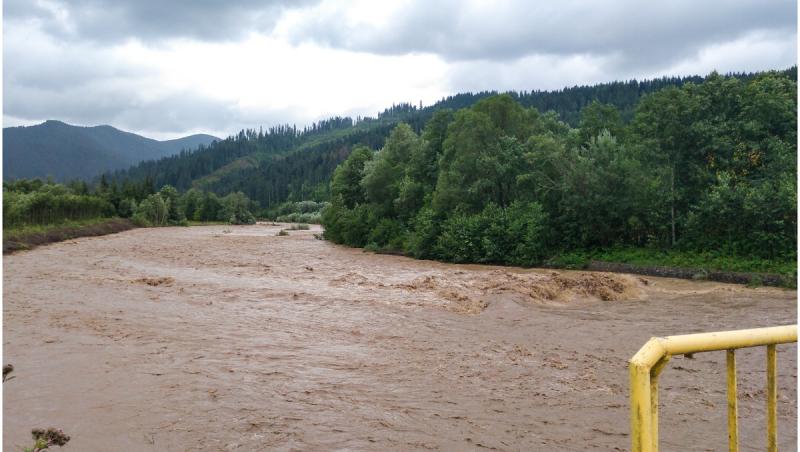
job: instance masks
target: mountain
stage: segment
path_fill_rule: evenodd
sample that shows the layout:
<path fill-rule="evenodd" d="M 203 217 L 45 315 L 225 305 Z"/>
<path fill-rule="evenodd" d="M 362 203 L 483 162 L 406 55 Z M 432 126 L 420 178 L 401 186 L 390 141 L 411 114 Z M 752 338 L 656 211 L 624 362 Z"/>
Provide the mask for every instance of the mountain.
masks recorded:
<path fill-rule="evenodd" d="M 183 150 L 194 150 L 201 146 L 206 146 L 220 139 L 210 135 L 199 134 L 172 140 L 160 141 L 123 131 L 107 125 L 88 127 L 70 125 L 60 121 L 50 120 L 33 126 L 3 128 L 3 180 L 26 178 L 43 178 L 51 176 L 58 181 L 74 179 L 90 179 L 106 172 L 129 167 L 142 161 L 158 159 L 176 154 Z"/>
<path fill-rule="evenodd" d="M 301 129 L 289 125 L 273 127 L 265 131 L 247 130 L 192 153 L 182 153 L 156 160 L 144 161 L 130 168 L 107 173 L 107 177 L 117 183 L 146 182 L 158 188 L 167 184 L 182 190 L 193 188 L 210 191 L 222 195 L 236 191 L 241 191 L 267 209 L 286 201 L 327 199 L 328 184 L 335 168 L 345 160 L 354 146 L 363 145 L 375 149 L 381 147 L 392 129 L 400 122 L 408 123 L 418 134 L 435 112 L 446 109 L 454 110 L 471 106 L 483 99 L 499 93 L 493 90 L 475 93 L 461 93 L 445 98 L 433 105 L 422 108 L 409 104 L 394 105 L 373 118 L 334 117 Z M 614 106 L 624 122 L 630 120 L 641 97 L 669 87 L 680 87 L 688 83 L 700 84 L 711 76 L 665 77 L 648 80 L 617 81 L 588 86 L 576 86 L 550 91 L 508 92 L 521 105 L 554 115 L 571 127 L 579 126 L 582 109 L 595 101 Z M 797 80 L 797 66 L 778 73 L 793 80 Z M 760 73 L 734 73 L 727 76 L 745 80 L 755 77 Z"/>

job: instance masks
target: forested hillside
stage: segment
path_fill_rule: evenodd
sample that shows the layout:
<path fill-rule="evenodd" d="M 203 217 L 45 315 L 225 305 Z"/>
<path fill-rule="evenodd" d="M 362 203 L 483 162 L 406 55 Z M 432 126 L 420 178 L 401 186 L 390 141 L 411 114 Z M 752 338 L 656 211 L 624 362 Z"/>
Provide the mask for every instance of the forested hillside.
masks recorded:
<path fill-rule="evenodd" d="M 794 261 L 796 255 L 797 85 L 794 71 L 739 78 L 710 75 L 703 82 L 669 86 L 641 98 L 627 123 L 616 106 L 594 102 L 582 109 L 576 128 L 571 126 L 556 115 L 525 107 L 518 97 L 506 94 L 484 98 L 467 109 L 437 111 L 420 133 L 404 123 L 394 128 L 379 152 L 358 146 L 336 170 L 331 185 L 330 207 L 323 214 L 326 238 L 339 243 L 449 261 L 537 265 L 554 256 L 581 250 L 627 247 L 683 250 L 698 253 Z"/>
<path fill-rule="evenodd" d="M 401 122 L 407 123 L 416 134 L 420 132 L 436 111 L 469 107 L 497 92 L 461 93 L 447 98 L 431 106 L 422 108 L 407 104 L 396 105 L 386 110 L 376 118 L 332 118 L 302 129 L 291 126 L 279 126 L 264 130 L 247 130 L 195 152 L 188 152 L 154 161 L 147 161 L 129 169 L 108 174 L 108 180 L 114 182 L 150 180 L 156 188 L 168 184 L 183 191 L 192 187 L 222 195 L 240 190 L 260 204 L 265 211 L 285 202 L 307 200 L 323 201 L 329 197 L 329 182 L 334 169 L 349 155 L 354 146 L 362 145 L 372 149 L 378 149 L 394 127 Z M 613 106 L 622 126 L 629 123 L 640 97 L 667 87 L 680 87 L 688 83 L 701 83 L 704 77 L 691 77 L 619 82 L 567 88 L 556 91 L 513 92 L 508 94 L 521 106 L 549 113 L 569 127 L 579 127 L 582 109 L 596 101 Z M 756 74 L 733 74 L 733 78 L 745 81 L 753 78 Z M 796 67 L 780 73 L 796 80 Z"/>
<path fill-rule="evenodd" d="M 99 216 L 131 218 L 145 225 L 184 224 L 188 221 L 252 223 L 255 214 L 295 222 L 323 222 L 327 239 L 343 244 L 448 261 L 535 265 L 565 265 L 591 257 L 615 261 L 794 274 L 796 253 L 797 93 L 796 68 L 785 71 L 729 76 L 714 73 L 702 79 L 600 85 L 595 89 L 575 88 L 556 93 L 460 94 L 423 110 L 407 104 L 393 106 L 374 118 L 333 118 L 300 130 L 287 126 L 245 131 L 202 148 L 102 176 L 94 185 L 74 181 L 65 187 L 26 181 L 4 184 L 4 225 L 24 227 Z M 589 102 L 579 109 L 573 126 L 553 110 L 544 112 L 527 104 L 546 101 Z M 624 93 L 626 86 L 653 89 L 631 104 L 616 97 L 618 105 L 589 99 L 613 92 Z"/>
<path fill-rule="evenodd" d="M 78 179 L 90 180 L 109 170 L 125 168 L 144 160 L 151 160 L 175 154 L 184 149 L 193 150 L 203 145 L 208 145 L 219 138 L 208 135 L 199 134 L 173 140 L 159 141 L 144 137 L 108 126 L 83 127 L 70 125 L 59 121 L 50 120 L 35 126 L 12 127 L 3 129 L 3 152 L 4 180 L 51 177 L 59 181 Z"/>

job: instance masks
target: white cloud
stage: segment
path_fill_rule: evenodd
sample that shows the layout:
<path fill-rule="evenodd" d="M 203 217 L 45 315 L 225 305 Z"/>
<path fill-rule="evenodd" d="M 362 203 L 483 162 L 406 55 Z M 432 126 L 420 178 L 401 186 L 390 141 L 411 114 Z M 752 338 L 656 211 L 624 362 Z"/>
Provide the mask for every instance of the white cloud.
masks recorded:
<path fill-rule="evenodd" d="M 85 125 L 105 123 L 160 139 L 198 132 L 226 135 L 245 127 L 293 122 L 300 126 L 333 115 L 371 115 L 396 102 L 428 103 L 462 91 L 550 89 L 622 79 L 721 72 L 781 69 L 796 64 L 796 25 L 787 26 L 781 15 L 787 10 L 796 11 L 796 5 L 782 1 L 756 2 L 740 0 L 720 12 L 718 6 L 685 2 L 645 5 L 635 2 L 591 3 L 566 0 L 551 3 L 503 2 L 435 3 L 407 0 L 391 2 L 325 0 L 286 9 L 280 2 L 256 11 L 255 16 L 276 12 L 265 23 L 243 18 L 242 6 L 201 3 L 184 15 L 181 25 L 170 28 L 168 19 L 176 15 L 167 2 L 122 3 L 112 11 L 98 11 L 104 0 L 85 0 L 74 4 L 56 0 L 40 0 L 28 3 L 14 0 L 4 8 L 4 126 L 28 124 L 52 118 Z M 235 32 L 206 33 L 218 8 L 221 28 L 242 21 Z M 163 17 L 139 31 L 136 25 L 147 21 L 149 13 L 164 13 Z M 117 31 L 99 23 L 111 13 L 120 23 Z"/>
<path fill-rule="evenodd" d="M 750 72 L 768 69 L 782 69 L 797 64 L 797 33 L 777 33 L 764 30 L 757 30 L 733 41 L 713 44 L 701 49 L 694 55 L 666 68 L 658 68 L 663 72 L 680 74 L 697 73 L 706 73 L 716 70 L 721 73 L 738 71 L 743 72 Z M 661 74 L 651 72 L 649 76 L 653 77 Z"/>

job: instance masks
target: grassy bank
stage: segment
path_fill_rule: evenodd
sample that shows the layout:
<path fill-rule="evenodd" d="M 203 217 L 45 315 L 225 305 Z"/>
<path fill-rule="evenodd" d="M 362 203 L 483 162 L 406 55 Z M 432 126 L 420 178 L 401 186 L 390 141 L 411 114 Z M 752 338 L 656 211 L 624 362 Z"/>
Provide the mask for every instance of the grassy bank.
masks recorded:
<path fill-rule="evenodd" d="M 105 235 L 125 231 L 136 227 L 130 220 L 117 218 L 99 218 L 77 221 L 71 221 L 50 225 L 29 225 L 3 229 L 3 254 L 21 250 L 28 250 L 40 245 L 82 237 Z"/>
<path fill-rule="evenodd" d="M 756 285 L 775 282 L 773 285 L 796 287 L 797 275 L 797 261 L 752 258 L 711 253 L 633 248 L 619 248 L 606 250 L 570 252 L 551 259 L 547 262 L 548 266 L 560 268 L 579 269 L 611 267 L 597 264 L 599 263 L 620 264 L 632 271 L 639 270 L 644 274 L 684 277 L 687 275 L 696 279 L 709 279 L 727 282 L 735 282 L 746 280 L 750 283 Z"/>

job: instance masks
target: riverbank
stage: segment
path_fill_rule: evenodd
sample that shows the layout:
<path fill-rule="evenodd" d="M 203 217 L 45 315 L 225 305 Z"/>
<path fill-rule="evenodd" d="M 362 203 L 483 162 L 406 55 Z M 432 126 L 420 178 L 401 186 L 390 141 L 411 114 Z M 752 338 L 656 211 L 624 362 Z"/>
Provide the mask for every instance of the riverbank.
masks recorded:
<path fill-rule="evenodd" d="M 115 218 L 101 218 L 88 220 L 67 222 L 53 225 L 35 226 L 27 226 L 3 230 L 3 255 L 23 250 L 28 250 L 38 246 L 82 237 L 99 236 L 116 233 L 135 228 L 136 226 L 133 222 L 127 219 Z"/>
<path fill-rule="evenodd" d="M 707 253 L 699 253 L 679 251 L 670 251 L 636 248 L 621 249 L 567 253 L 549 260 L 546 264 L 546 268 L 572 269 L 637 274 L 641 275 L 712 281 L 757 286 L 768 286 L 797 288 L 797 261 L 758 259 Z"/>

